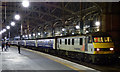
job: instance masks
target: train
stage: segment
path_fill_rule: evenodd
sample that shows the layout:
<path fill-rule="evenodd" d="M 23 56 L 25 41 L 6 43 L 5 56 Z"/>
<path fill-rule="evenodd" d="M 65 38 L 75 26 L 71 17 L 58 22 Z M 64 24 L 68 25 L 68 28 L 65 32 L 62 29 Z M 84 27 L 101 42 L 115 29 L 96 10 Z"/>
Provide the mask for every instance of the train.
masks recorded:
<path fill-rule="evenodd" d="M 30 48 L 41 51 L 53 54 L 56 54 L 69 57 L 77 59 L 82 61 L 94 63 L 102 63 L 111 62 L 115 62 L 115 61 L 117 57 L 115 54 L 114 42 L 113 42 L 112 38 L 108 33 L 104 32 L 94 32 L 96 33 L 91 33 L 82 35 L 70 36 L 62 36 L 52 37 L 44 38 L 32 39 L 16 40 L 11 40 L 11 45 L 17 45 L 19 41 L 20 43 L 20 45 L 26 47 L 26 48 Z"/>

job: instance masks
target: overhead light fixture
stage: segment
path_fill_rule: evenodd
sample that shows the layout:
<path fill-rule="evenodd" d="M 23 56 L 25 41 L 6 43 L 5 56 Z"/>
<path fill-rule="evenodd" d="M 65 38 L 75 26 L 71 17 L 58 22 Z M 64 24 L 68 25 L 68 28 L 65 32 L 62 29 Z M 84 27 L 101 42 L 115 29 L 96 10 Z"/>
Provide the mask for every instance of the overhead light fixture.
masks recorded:
<path fill-rule="evenodd" d="M 25 7 L 29 7 L 29 1 L 25 0 L 22 2 L 23 7 L 24 6 Z"/>
<path fill-rule="evenodd" d="M 40 35 L 40 33 L 37 34 Z"/>
<path fill-rule="evenodd" d="M 65 28 L 63 28 L 62 31 L 65 31 Z"/>
<path fill-rule="evenodd" d="M 6 29 L 3 29 L 3 32 L 6 32 Z"/>
<path fill-rule="evenodd" d="M 98 21 L 96 21 L 95 24 L 96 26 L 100 26 L 100 22 Z"/>
<path fill-rule="evenodd" d="M 11 22 L 11 26 L 15 26 L 15 22 Z"/>
<path fill-rule="evenodd" d="M 20 19 L 20 15 L 18 13 L 16 16 L 15 14 L 15 19 L 18 20 Z"/>
<path fill-rule="evenodd" d="M 10 29 L 10 26 L 6 26 L 7 29 Z"/>
<path fill-rule="evenodd" d="M 76 29 L 80 29 L 79 25 L 76 25 Z"/>

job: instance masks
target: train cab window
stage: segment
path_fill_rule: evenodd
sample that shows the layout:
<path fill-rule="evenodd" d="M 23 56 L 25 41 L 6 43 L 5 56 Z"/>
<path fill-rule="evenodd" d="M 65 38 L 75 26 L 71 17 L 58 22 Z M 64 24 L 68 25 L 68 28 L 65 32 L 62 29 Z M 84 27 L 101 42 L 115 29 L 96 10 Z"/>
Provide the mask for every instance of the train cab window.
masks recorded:
<path fill-rule="evenodd" d="M 60 40 L 60 44 L 62 44 L 61 38 Z"/>
<path fill-rule="evenodd" d="M 65 39 L 65 45 L 67 45 L 67 39 Z"/>
<path fill-rule="evenodd" d="M 72 45 L 74 45 L 74 39 L 72 39 Z"/>
<path fill-rule="evenodd" d="M 94 42 L 103 42 L 107 43 L 108 42 L 112 42 L 112 41 L 111 37 L 94 37 Z"/>
<path fill-rule="evenodd" d="M 112 41 L 111 37 L 104 37 L 104 42 L 112 42 Z"/>
<path fill-rule="evenodd" d="M 83 43 L 83 39 L 81 37 L 79 42 L 81 42 L 78 44 L 82 45 Z"/>
<path fill-rule="evenodd" d="M 103 42 L 103 37 L 94 37 L 94 42 Z"/>
<path fill-rule="evenodd" d="M 70 45 L 70 39 L 68 39 L 68 45 Z"/>

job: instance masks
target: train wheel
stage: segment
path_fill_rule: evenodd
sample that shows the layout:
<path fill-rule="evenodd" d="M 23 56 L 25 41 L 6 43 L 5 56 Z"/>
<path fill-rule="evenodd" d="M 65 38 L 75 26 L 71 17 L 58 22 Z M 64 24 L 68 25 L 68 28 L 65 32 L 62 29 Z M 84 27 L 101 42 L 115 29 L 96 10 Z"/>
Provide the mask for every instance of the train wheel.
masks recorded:
<path fill-rule="evenodd" d="M 92 63 L 95 64 L 95 59 L 92 59 Z"/>
<path fill-rule="evenodd" d="M 92 61 L 92 57 L 90 55 L 88 58 L 88 63 L 91 63 Z"/>
<path fill-rule="evenodd" d="M 86 53 L 84 56 L 84 60 L 85 62 L 89 62 L 89 57 Z"/>
<path fill-rule="evenodd" d="M 91 62 L 94 64 L 97 64 L 97 62 L 96 58 L 92 58 Z"/>
<path fill-rule="evenodd" d="M 65 54 L 65 56 L 68 56 L 68 51 L 66 51 Z"/>

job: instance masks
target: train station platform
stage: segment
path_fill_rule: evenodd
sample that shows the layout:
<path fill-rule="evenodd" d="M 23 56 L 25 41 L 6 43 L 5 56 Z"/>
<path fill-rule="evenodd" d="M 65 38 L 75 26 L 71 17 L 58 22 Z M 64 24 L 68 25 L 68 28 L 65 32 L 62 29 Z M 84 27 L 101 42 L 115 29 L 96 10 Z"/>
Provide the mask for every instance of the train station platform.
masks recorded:
<path fill-rule="evenodd" d="M 18 51 L 17 47 L 13 46 L 11 46 L 8 51 L 3 51 L 3 53 L 0 47 L 0 70 L 3 72 L 28 72 L 26 71 L 31 72 L 91 72 L 89 71 L 94 72 L 92 71 L 96 72 L 97 70 L 91 68 L 75 63 L 72 62 L 58 57 L 54 56 L 44 53 L 28 49 L 24 48 L 21 48 L 21 54 L 18 53 Z"/>

